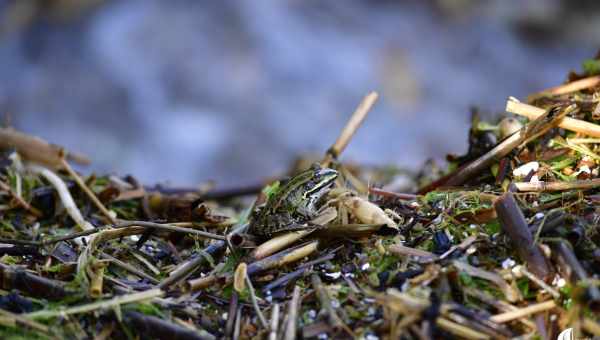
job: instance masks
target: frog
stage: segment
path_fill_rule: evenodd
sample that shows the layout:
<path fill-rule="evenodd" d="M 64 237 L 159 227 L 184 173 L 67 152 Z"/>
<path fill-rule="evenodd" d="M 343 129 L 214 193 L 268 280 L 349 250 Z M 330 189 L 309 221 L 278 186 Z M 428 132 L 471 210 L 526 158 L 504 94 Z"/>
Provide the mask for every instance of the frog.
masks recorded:
<path fill-rule="evenodd" d="M 279 182 L 279 187 L 268 197 L 266 202 L 255 210 L 250 217 L 248 233 L 258 237 L 269 237 L 287 231 L 306 229 L 308 222 L 318 215 L 319 210 L 323 204 L 324 198 L 331 189 L 338 175 L 336 170 L 315 163 L 308 169 L 301 172 L 284 182 Z"/>

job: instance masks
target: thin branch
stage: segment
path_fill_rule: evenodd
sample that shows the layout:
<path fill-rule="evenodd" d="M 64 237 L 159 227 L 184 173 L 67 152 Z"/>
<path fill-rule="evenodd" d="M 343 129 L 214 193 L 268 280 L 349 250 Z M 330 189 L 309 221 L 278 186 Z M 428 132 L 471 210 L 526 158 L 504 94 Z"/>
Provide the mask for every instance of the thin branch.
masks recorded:
<path fill-rule="evenodd" d="M 31 213 L 37 217 L 41 217 L 43 215 L 39 210 L 32 206 L 27 202 L 19 195 L 7 184 L 2 181 L 0 181 L 0 189 L 3 190 L 7 191 L 15 200 L 20 206 Z"/>
<path fill-rule="evenodd" d="M 490 339 L 490 336 L 475 330 L 468 327 L 454 322 L 442 317 L 438 317 L 436 320 L 436 325 L 445 330 L 462 338 L 469 339 L 477 340 L 482 339 Z"/>
<path fill-rule="evenodd" d="M 547 301 L 530 305 L 524 308 L 521 308 L 516 310 L 494 315 L 490 317 L 490 320 L 497 323 L 503 323 L 529 316 L 538 313 L 549 310 L 556 307 L 554 300 Z"/>
<path fill-rule="evenodd" d="M 375 92 L 369 92 L 363 99 L 352 115 L 351 117 L 335 142 L 329 149 L 325 158 L 322 162 L 323 166 L 327 166 L 331 161 L 332 159 L 336 159 L 344 150 L 355 133 L 378 98 L 378 94 Z"/>
<path fill-rule="evenodd" d="M 319 241 L 315 240 L 300 246 L 288 249 L 280 252 L 258 261 L 249 264 L 247 272 L 251 276 L 264 271 L 285 265 L 286 264 L 297 261 L 317 251 Z"/>
<path fill-rule="evenodd" d="M 415 200 L 419 198 L 419 195 L 403 193 L 398 193 L 385 190 L 384 190 L 380 188 L 371 187 L 367 190 L 372 194 L 387 197 L 395 198 L 403 200 Z"/>
<path fill-rule="evenodd" d="M 542 181 L 536 182 L 519 182 L 513 183 L 518 191 L 527 192 L 539 192 L 556 191 L 579 190 L 584 190 L 593 189 L 600 186 L 600 179 L 596 178 L 595 179 L 585 180 L 577 180 L 565 182 L 561 181 L 551 182 L 546 182 Z"/>
<path fill-rule="evenodd" d="M 183 280 L 193 273 L 198 267 L 207 262 L 207 256 L 213 256 L 224 251 L 226 246 L 226 242 L 220 240 L 208 246 L 193 258 L 185 263 L 170 274 L 169 277 L 162 281 L 158 286 L 158 287 L 162 289 L 166 289 L 171 286 Z"/>
<path fill-rule="evenodd" d="M 269 326 L 258 304 L 254 288 L 250 279 L 249 275 L 246 275 L 245 278 L 246 284 L 249 291 L 252 304 L 259 319 L 264 329 L 269 329 Z"/>
<path fill-rule="evenodd" d="M 24 315 L 30 319 L 46 319 L 54 317 L 76 314 L 86 313 L 98 310 L 113 308 L 125 304 L 144 301 L 163 296 L 165 291 L 158 289 L 147 290 L 147 291 L 132 293 L 132 294 L 117 296 L 108 300 L 103 300 L 73 307 L 62 310 L 43 310 L 30 313 Z"/>
<path fill-rule="evenodd" d="M 229 338 L 234 332 L 234 327 L 239 321 L 239 316 L 240 316 L 238 312 L 240 308 L 239 307 L 239 294 L 235 291 L 233 291 L 230 298 L 229 302 L 229 306 L 227 318 L 227 321 L 225 325 L 225 336 Z"/>
<path fill-rule="evenodd" d="M 549 285 L 522 266 L 519 266 L 519 271 L 530 280 L 533 282 L 538 286 L 550 294 L 553 298 L 557 299 L 560 298 L 560 293 Z"/>
<path fill-rule="evenodd" d="M 75 181 L 88 197 L 100 211 L 111 223 L 115 224 L 116 222 L 115 218 L 108 210 L 100 201 L 92 190 L 86 185 L 81 177 L 74 171 L 66 160 L 62 158 L 61 162 L 62 166 L 69 174 Z"/>
<path fill-rule="evenodd" d="M 271 321 L 270 327 L 269 340 L 277 340 L 278 327 L 279 323 L 280 305 L 277 303 L 275 303 L 272 308 Z"/>
<path fill-rule="evenodd" d="M 105 253 L 103 253 L 99 256 L 103 259 L 110 261 L 110 263 L 142 278 L 147 280 L 153 284 L 158 284 L 159 282 L 158 280 L 148 274 L 137 268 L 114 257 Z M 159 288 L 163 288 L 160 285 Z"/>
<path fill-rule="evenodd" d="M 57 191 L 64 207 L 69 215 L 82 230 L 94 229 L 93 225 L 85 220 L 75 203 L 64 181 L 52 171 L 42 166 L 31 164 L 27 166 L 28 170 L 45 178 Z"/>
<path fill-rule="evenodd" d="M 297 286 L 295 286 L 293 291 L 292 298 L 290 302 L 288 307 L 287 322 L 285 331 L 284 340 L 295 340 L 297 332 L 297 321 L 300 302 L 300 288 Z"/>
<path fill-rule="evenodd" d="M 21 315 L 17 314 L 1 309 L 0 310 L 0 317 L 10 319 L 15 325 L 22 325 L 31 328 L 31 329 L 46 335 L 51 335 L 51 330 L 48 326 L 26 318 Z"/>
<path fill-rule="evenodd" d="M 134 226 L 138 226 L 146 228 L 151 228 L 168 231 L 175 232 L 186 233 L 200 236 L 213 239 L 220 240 L 226 240 L 225 236 L 207 232 L 202 231 L 194 229 L 188 228 L 179 227 L 167 224 L 162 224 L 153 222 L 141 221 L 121 221 L 115 225 L 115 228 L 120 228 Z"/>

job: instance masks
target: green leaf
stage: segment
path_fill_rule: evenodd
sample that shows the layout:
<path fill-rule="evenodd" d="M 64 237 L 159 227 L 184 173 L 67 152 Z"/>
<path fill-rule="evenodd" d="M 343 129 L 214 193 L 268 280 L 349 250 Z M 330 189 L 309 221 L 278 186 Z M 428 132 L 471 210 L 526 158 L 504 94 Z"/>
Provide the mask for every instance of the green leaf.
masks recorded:
<path fill-rule="evenodd" d="M 582 65 L 583 67 L 584 72 L 589 76 L 600 74 L 600 60 L 596 59 L 589 59 L 584 61 Z"/>
<path fill-rule="evenodd" d="M 462 285 L 467 286 L 473 286 L 475 283 L 472 277 L 466 273 L 464 272 L 459 272 L 459 279 Z"/>
<path fill-rule="evenodd" d="M 280 187 L 280 183 L 281 182 L 277 181 L 273 183 L 269 185 L 267 185 L 263 190 L 263 192 L 267 197 L 268 200 L 272 195 L 276 194 Z"/>

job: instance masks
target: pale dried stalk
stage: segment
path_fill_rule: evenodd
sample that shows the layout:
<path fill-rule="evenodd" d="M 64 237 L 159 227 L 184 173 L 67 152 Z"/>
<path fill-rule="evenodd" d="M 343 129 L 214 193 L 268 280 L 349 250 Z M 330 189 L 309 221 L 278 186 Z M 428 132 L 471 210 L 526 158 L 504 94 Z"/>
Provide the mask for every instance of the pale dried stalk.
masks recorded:
<path fill-rule="evenodd" d="M 401 292 L 395 288 L 388 288 L 385 294 L 378 294 L 375 299 L 381 304 L 403 315 L 419 314 L 429 307 L 431 303 L 427 300 Z"/>
<path fill-rule="evenodd" d="M 328 293 L 326 289 L 323 285 L 321 280 L 318 274 L 312 274 L 311 277 L 312 286 L 317 294 L 317 296 L 321 305 L 321 309 L 325 311 L 328 317 L 329 325 L 337 329 L 343 328 L 344 326 L 340 318 L 333 307 L 331 300 Z"/>
<path fill-rule="evenodd" d="M 258 304 L 258 303 L 254 288 L 249 276 L 245 274 L 245 280 L 249 291 L 252 304 L 261 324 L 262 325 L 264 329 L 269 329 L 269 326 Z"/>
<path fill-rule="evenodd" d="M 148 274 L 137 268 L 114 257 L 103 252 L 100 257 L 107 260 L 111 263 L 131 273 L 147 280 L 153 284 L 158 284 L 159 282 L 158 280 Z M 164 287 L 159 287 L 162 288 Z"/>
<path fill-rule="evenodd" d="M 143 256 L 138 253 L 131 251 L 130 252 L 133 257 L 134 257 L 143 264 L 152 272 L 156 275 L 160 275 L 161 273 L 161 271 Z"/>
<path fill-rule="evenodd" d="M 566 182 L 561 181 L 551 182 L 545 182 L 543 181 L 531 183 L 532 182 L 521 182 L 513 183 L 517 189 L 517 190 L 527 192 L 527 191 L 536 192 L 556 191 L 577 190 L 583 190 L 592 189 L 600 186 L 600 179 L 592 179 L 588 180 L 577 180 Z"/>
<path fill-rule="evenodd" d="M 600 126 L 589 122 L 567 117 L 566 117 L 557 125 L 561 128 L 594 137 L 600 137 Z M 527 104 L 520 102 L 514 98 L 508 98 L 506 105 L 506 111 L 515 114 L 526 117 L 531 120 L 536 119 L 547 111 L 546 110 Z"/>
<path fill-rule="evenodd" d="M 561 95 L 570 93 L 593 87 L 600 85 L 600 76 L 592 76 L 585 78 L 581 79 L 561 85 L 546 89 L 537 93 L 532 95 L 533 98 L 548 95 Z"/>
<path fill-rule="evenodd" d="M 283 257 L 277 264 L 276 268 L 277 267 L 300 260 L 318 250 L 318 246 L 319 242 L 317 241 L 313 241 L 300 248 L 299 248 Z"/>
<path fill-rule="evenodd" d="M 306 229 L 308 230 L 297 231 L 291 232 L 277 236 L 263 243 L 254 250 L 251 254 L 251 256 L 258 260 L 262 259 L 292 244 L 313 232 L 316 229 Z"/>
<path fill-rule="evenodd" d="M 546 311 L 556 307 L 554 300 L 547 301 L 530 305 L 529 306 L 512 311 L 494 315 L 490 317 L 490 320 L 497 323 L 503 323 L 507 322 L 534 314 Z"/>
<path fill-rule="evenodd" d="M 103 309 L 108 309 L 125 304 L 147 300 L 164 296 L 164 291 L 157 289 L 151 289 L 151 290 L 118 296 L 108 300 L 104 300 L 60 310 L 43 310 L 23 315 L 30 319 L 45 319 L 54 317 L 85 313 Z"/>
<path fill-rule="evenodd" d="M 66 170 L 88 197 L 100 211 L 112 224 L 116 223 L 115 217 L 110 212 L 100 201 L 92 190 L 86 185 L 81 177 L 76 173 L 65 159 L 62 159 L 61 162 L 62 167 Z"/>
<path fill-rule="evenodd" d="M 246 263 L 243 262 L 238 265 L 234 274 L 233 286 L 235 290 L 239 293 L 243 292 L 245 288 L 245 281 L 247 274 L 247 267 Z"/>
<path fill-rule="evenodd" d="M 46 334 L 50 334 L 50 329 L 45 325 L 29 319 L 19 314 L 15 314 L 11 312 L 0 309 L 0 318 L 5 319 L 11 323 L 10 327 L 14 327 L 20 324 L 26 326 L 36 331 Z"/>
<path fill-rule="evenodd" d="M 547 292 L 554 298 L 556 299 L 560 298 L 560 293 L 556 290 L 547 284 L 542 280 L 529 271 L 523 266 L 519 266 L 519 271 L 530 280 Z"/>
<path fill-rule="evenodd" d="M 286 330 L 285 331 L 284 340 L 295 340 L 297 331 L 297 320 L 299 307 L 300 297 L 300 288 L 297 286 L 295 286 L 288 310 Z"/>
<path fill-rule="evenodd" d="M 227 238 L 225 236 L 207 232 L 190 228 L 184 228 L 176 226 L 169 224 L 162 224 L 153 222 L 143 221 L 132 221 L 120 220 L 115 226 L 115 228 L 118 228 L 134 226 L 141 226 L 141 227 L 158 229 L 168 231 L 186 233 L 197 235 L 202 237 L 220 240 L 224 240 Z"/>
<path fill-rule="evenodd" d="M 269 340 L 277 340 L 278 326 L 279 324 L 280 306 L 278 303 L 275 303 L 272 308 L 271 321 L 270 327 Z"/>
<path fill-rule="evenodd" d="M 95 298 L 99 298 L 102 294 L 103 286 L 104 272 L 106 264 L 107 263 L 99 261 L 95 261 L 90 267 L 91 280 L 89 292 L 90 292 L 90 297 Z"/>
<path fill-rule="evenodd" d="M 247 273 L 250 275 L 272 269 L 300 260 L 317 251 L 318 249 L 319 241 L 315 240 L 298 247 L 292 250 L 288 249 L 266 258 L 249 264 L 247 268 Z M 185 289 L 188 291 L 194 291 L 206 288 L 221 278 L 226 280 L 227 283 L 232 282 L 233 278 L 231 275 L 220 276 L 215 274 L 211 274 L 204 277 L 190 280 L 187 281 Z"/>
<path fill-rule="evenodd" d="M 85 220 L 75 203 L 64 181 L 52 171 L 42 166 L 31 164 L 26 167 L 31 172 L 42 176 L 55 188 L 58 193 L 62 203 L 70 217 L 72 218 L 80 229 L 85 230 L 94 229 L 93 225 Z"/>
<path fill-rule="evenodd" d="M 186 284 L 186 291 L 190 291 L 191 292 L 199 290 L 204 289 L 212 285 L 217 281 L 218 277 L 214 274 L 211 274 L 204 277 L 201 277 L 196 279 L 188 280 Z"/>
<path fill-rule="evenodd" d="M 459 324 L 449 320 L 443 317 L 438 317 L 436 320 L 436 324 L 441 328 L 462 338 L 479 340 L 480 339 L 490 339 L 491 337 L 485 334 L 465 326 Z"/>
<path fill-rule="evenodd" d="M 392 254 L 399 256 L 413 256 L 428 259 L 436 259 L 439 257 L 434 254 L 427 251 L 415 248 L 408 247 L 398 243 L 389 246 L 388 249 Z"/>
<path fill-rule="evenodd" d="M 46 166 L 56 169 L 61 168 L 61 161 L 65 155 L 68 159 L 80 164 L 86 165 L 91 162 L 86 156 L 70 152 L 66 152 L 63 148 L 49 143 L 40 138 L 28 135 L 10 128 L 0 128 L 0 149 L 10 149 L 14 148 L 24 159 Z"/>
<path fill-rule="evenodd" d="M 582 324 L 583 329 L 584 329 L 588 332 L 596 336 L 600 336 L 600 324 L 596 321 L 593 320 L 589 318 L 584 318 Z"/>
<path fill-rule="evenodd" d="M 251 256 L 258 260 L 262 259 L 292 244 L 308 235 L 317 229 L 314 228 L 304 230 L 288 232 L 277 236 L 265 242 L 257 247 L 251 254 Z M 325 225 L 337 218 L 337 210 L 333 207 L 329 207 L 319 212 L 318 215 L 307 224 L 312 225 L 316 225 L 320 226 Z"/>
<path fill-rule="evenodd" d="M 366 117 L 366 116 L 371 109 L 378 97 L 377 92 L 369 92 L 363 99 L 352 115 L 350 119 L 335 142 L 328 151 L 325 159 L 321 162 L 323 166 L 328 166 L 332 159 L 337 158 L 343 151 L 358 128 Z"/>
<path fill-rule="evenodd" d="M 508 301 L 513 303 L 519 300 L 521 297 L 520 293 L 510 285 L 499 275 L 495 273 L 478 268 L 461 261 L 455 260 L 452 264 L 457 268 L 459 272 L 464 272 L 471 276 L 483 279 L 491 282 L 495 284 L 503 292 L 505 296 Z"/>

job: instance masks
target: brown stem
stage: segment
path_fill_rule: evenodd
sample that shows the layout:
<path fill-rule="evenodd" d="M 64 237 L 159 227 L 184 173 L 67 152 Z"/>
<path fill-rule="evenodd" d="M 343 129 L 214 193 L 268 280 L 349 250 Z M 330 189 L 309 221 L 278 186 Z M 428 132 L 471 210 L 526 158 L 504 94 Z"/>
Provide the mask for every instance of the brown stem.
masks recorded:
<path fill-rule="evenodd" d="M 43 214 L 39 210 L 32 206 L 16 193 L 12 189 L 9 185 L 1 181 L 0 182 L 0 189 L 3 190 L 7 191 L 15 200 L 20 206 L 31 213 L 37 217 L 41 217 Z"/>
<path fill-rule="evenodd" d="M 494 205 L 496 211 L 501 225 L 503 229 L 508 235 L 523 261 L 527 263 L 533 273 L 544 280 L 549 277 L 550 271 L 546 261 L 541 251 L 533 241 L 533 238 L 522 211 L 518 206 L 512 192 L 507 192 L 497 199 Z"/>
<path fill-rule="evenodd" d="M 62 166 L 75 181 L 88 197 L 100 211 L 112 224 L 116 223 L 116 220 L 108 210 L 100 201 L 92 190 L 86 185 L 81 177 L 74 171 L 66 160 L 62 158 L 61 163 Z"/>
<path fill-rule="evenodd" d="M 366 116 L 371 109 L 378 97 L 377 92 L 369 92 L 363 99 L 352 115 L 351 117 L 335 142 L 328 150 L 325 159 L 321 162 L 323 166 L 328 166 L 332 159 L 336 159 L 344 150 L 360 125 L 361 125 Z"/>
<path fill-rule="evenodd" d="M 190 329 L 156 317 L 142 314 L 142 313 L 131 311 L 125 314 L 126 319 L 130 321 L 131 325 L 139 332 L 146 335 L 148 338 L 168 340 L 179 339 L 183 339 L 204 340 L 212 338 Z"/>
<path fill-rule="evenodd" d="M 203 264 L 207 262 L 206 257 L 201 254 L 196 254 L 196 256 L 190 260 L 173 272 L 172 272 L 170 276 L 161 282 L 158 287 L 164 290 L 169 287 L 183 280 L 190 275 L 199 267 Z M 218 253 L 220 253 L 225 249 L 226 245 L 226 241 L 218 241 L 206 247 L 202 252 L 207 254 L 210 256 L 214 256 Z"/>
<path fill-rule="evenodd" d="M 459 169 L 442 183 L 436 183 L 437 186 L 445 185 L 448 186 L 458 186 L 477 175 L 483 170 L 489 167 L 494 162 L 507 155 L 519 146 L 532 140 L 542 135 L 555 126 L 568 114 L 577 111 L 576 105 L 569 105 L 569 106 L 552 109 L 545 112 L 545 114 L 530 122 L 517 132 L 507 138 L 491 150 L 477 159 Z"/>
<path fill-rule="evenodd" d="M 552 244 L 552 248 L 556 254 L 559 268 L 565 277 L 574 283 L 577 282 L 587 281 L 590 277 L 577 258 L 572 249 L 567 242 L 562 240 Z M 595 285 L 590 284 L 587 288 L 586 304 L 590 307 L 591 310 L 598 312 L 600 311 L 600 289 Z"/>
<path fill-rule="evenodd" d="M 0 279 L 1 288 L 7 290 L 17 289 L 22 291 L 30 296 L 56 300 L 61 299 L 73 293 L 66 290 L 64 282 L 52 280 L 24 271 L 26 270 L 11 267 L 0 263 Z"/>
<path fill-rule="evenodd" d="M 220 240 L 226 240 L 225 236 L 202 231 L 194 229 L 188 228 L 179 227 L 167 224 L 163 224 L 151 222 L 143 221 L 123 221 L 116 224 L 114 228 L 121 228 L 133 226 L 138 226 L 146 228 L 152 228 L 162 230 L 192 234 L 204 237 L 209 238 Z"/>
<path fill-rule="evenodd" d="M 517 190 L 527 192 L 525 191 L 538 192 L 556 191 L 577 190 L 583 190 L 592 189 L 600 186 L 600 179 L 596 178 L 597 179 L 583 180 L 578 180 L 566 182 L 559 181 L 553 182 L 546 182 L 542 181 L 533 183 L 529 182 L 521 182 L 513 183 L 517 189 Z"/>

